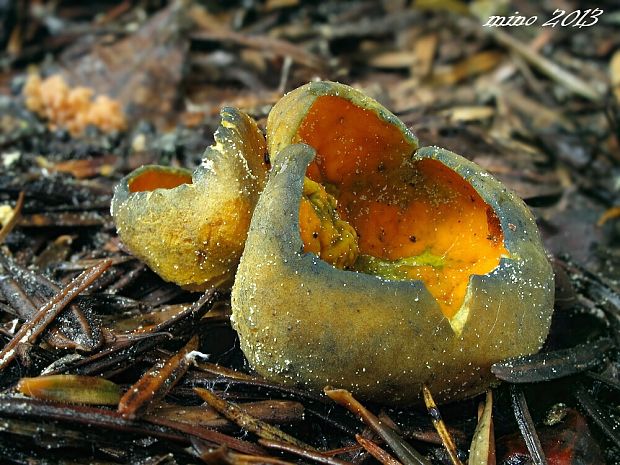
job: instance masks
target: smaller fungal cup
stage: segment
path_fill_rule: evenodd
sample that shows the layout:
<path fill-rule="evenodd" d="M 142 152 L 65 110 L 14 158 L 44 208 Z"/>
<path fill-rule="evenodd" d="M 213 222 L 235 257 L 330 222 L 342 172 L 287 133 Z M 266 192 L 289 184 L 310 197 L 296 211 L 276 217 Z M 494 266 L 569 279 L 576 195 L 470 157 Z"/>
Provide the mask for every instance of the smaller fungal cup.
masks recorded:
<path fill-rule="evenodd" d="M 364 398 L 397 404 L 417 402 L 422 384 L 427 384 L 437 398 L 446 401 L 479 394 L 494 381 L 489 367 L 498 360 L 539 351 L 547 335 L 553 306 L 553 275 L 532 216 L 522 201 L 474 163 L 446 150 L 434 147 L 418 148 L 417 138 L 397 118 L 377 102 L 347 86 L 330 82 L 315 82 L 295 90 L 280 100 L 270 112 L 267 128 L 267 144 L 274 168 L 256 206 L 232 294 L 233 324 L 240 336 L 241 346 L 251 365 L 262 375 L 277 382 L 304 385 L 319 392 L 326 384 L 349 389 Z"/>
<path fill-rule="evenodd" d="M 153 165 L 143 166 L 122 179 L 115 189 L 111 210 L 120 237 L 126 247 L 165 280 L 174 282 L 190 290 L 200 290 L 214 284 L 231 284 L 243 249 L 252 213 L 265 180 L 268 167 L 265 161 L 265 139 L 253 120 L 235 108 L 224 108 L 221 113 L 221 124 L 215 134 L 215 145 L 206 149 L 202 164 L 193 172 L 184 169 Z"/>

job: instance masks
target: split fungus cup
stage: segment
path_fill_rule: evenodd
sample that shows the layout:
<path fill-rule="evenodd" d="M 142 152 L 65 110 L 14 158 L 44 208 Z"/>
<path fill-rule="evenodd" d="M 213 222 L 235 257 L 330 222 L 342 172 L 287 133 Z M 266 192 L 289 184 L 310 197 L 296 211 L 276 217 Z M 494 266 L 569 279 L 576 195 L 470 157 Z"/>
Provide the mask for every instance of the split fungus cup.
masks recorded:
<path fill-rule="evenodd" d="M 224 108 L 221 112 L 221 122 L 214 136 L 216 143 L 205 151 L 202 163 L 193 173 L 186 169 L 155 165 L 148 165 L 137 169 L 121 180 L 115 189 L 111 210 L 120 238 L 126 247 L 165 280 L 174 282 L 189 290 L 202 290 L 211 285 L 231 285 L 242 252 L 253 210 L 265 182 L 268 167 L 265 155 L 265 138 L 252 118 L 234 108 Z"/>
<path fill-rule="evenodd" d="M 330 82 L 313 82 L 290 92 L 274 106 L 267 121 L 267 145 L 274 167 L 255 208 L 232 294 L 233 324 L 250 365 L 260 374 L 274 381 L 320 391 L 327 385 L 349 389 L 362 398 L 394 404 L 418 402 L 422 384 L 426 384 L 438 400 L 447 401 L 476 395 L 495 381 L 489 367 L 500 359 L 538 352 L 547 336 L 553 307 L 554 290 L 553 273 L 541 243 L 535 221 L 523 202 L 477 165 L 449 151 L 434 147 L 418 148 L 416 137 L 391 113 L 375 101 L 348 86 Z"/>
<path fill-rule="evenodd" d="M 274 166 L 267 179 L 264 137 L 250 118 L 237 110 L 224 108 L 214 147 L 207 149 L 202 165 L 194 172 L 151 166 L 140 168 L 123 179 L 116 189 L 111 209 L 124 245 L 165 279 L 194 290 L 233 279 L 232 322 L 249 363 L 259 374 L 274 381 L 320 391 L 327 385 L 349 389 L 362 398 L 394 404 L 417 403 L 423 383 L 429 386 L 437 400 L 448 401 L 479 394 L 495 381 L 489 367 L 498 360 L 539 351 L 548 333 L 553 305 L 553 273 L 542 246 L 533 217 L 523 202 L 477 165 L 449 151 L 433 147 L 418 148 L 418 141 L 399 119 L 375 101 L 348 86 L 331 82 L 315 82 L 301 87 L 283 97 L 272 109 L 267 122 L 267 149 Z"/>

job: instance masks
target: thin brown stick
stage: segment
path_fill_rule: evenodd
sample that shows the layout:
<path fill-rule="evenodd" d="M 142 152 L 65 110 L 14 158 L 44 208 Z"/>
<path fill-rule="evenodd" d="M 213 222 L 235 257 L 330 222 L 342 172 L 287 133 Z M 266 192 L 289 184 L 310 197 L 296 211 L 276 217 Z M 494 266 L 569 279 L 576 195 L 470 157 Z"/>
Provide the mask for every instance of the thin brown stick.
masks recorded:
<path fill-rule="evenodd" d="M 255 377 L 237 370 L 213 363 L 204 361 L 199 361 L 195 364 L 197 370 L 216 375 L 239 380 L 245 380 L 249 381 L 255 380 L 259 379 Z"/>
<path fill-rule="evenodd" d="M 198 336 L 194 336 L 179 352 L 164 362 L 157 363 L 150 369 L 135 383 L 129 388 L 119 401 L 118 407 L 118 411 L 124 418 L 133 419 L 147 411 L 149 407 L 159 400 L 161 400 L 170 390 L 183 376 L 189 367 L 191 361 L 188 355 L 192 351 L 197 350 L 199 342 Z"/>
<path fill-rule="evenodd" d="M 459 459 L 456 446 L 443 420 L 430 391 L 426 385 L 423 385 L 422 390 L 425 404 L 430 415 L 433 425 L 441 438 L 443 444 L 449 455 L 453 465 L 463 465 L 462 461 Z"/>
<path fill-rule="evenodd" d="M 287 443 L 280 441 L 263 439 L 259 439 L 258 443 L 268 448 L 286 452 L 326 465 L 350 465 L 352 463 L 328 456 L 314 450 L 303 448 Z"/>
<path fill-rule="evenodd" d="M 294 463 L 282 460 L 275 457 L 261 456 L 255 456 L 243 454 L 234 453 L 230 452 L 231 460 L 231 464 L 234 465 L 257 464 L 268 465 L 295 465 Z"/>
<path fill-rule="evenodd" d="M 256 455 L 240 454 L 229 450 L 225 447 L 221 447 L 215 450 L 210 447 L 206 447 L 193 440 L 193 445 L 199 456 L 205 463 L 215 465 L 220 465 L 224 464 L 229 465 L 243 465 L 252 464 L 275 465 L 295 465 L 291 462 L 288 462 L 278 458 L 262 455 Z"/>
<path fill-rule="evenodd" d="M 129 420 L 123 420 L 137 425 L 146 424 L 144 423 L 165 427 L 175 431 L 181 432 L 185 435 L 190 435 L 200 439 L 224 446 L 237 451 L 248 454 L 262 455 L 266 453 L 266 450 L 258 445 L 242 439 L 236 438 L 215 430 L 205 427 L 192 425 L 164 418 L 154 416 L 149 414 L 143 419 L 133 422 Z"/>
<path fill-rule="evenodd" d="M 343 447 L 335 449 L 331 449 L 326 451 L 322 451 L 323 456 L 334 456 L 342 454 L 360 451 L 364 448 L 360 445 L 358 444 L 354 444 L 352 445 Z"/>
<path fill-rule="evenodd" d="M 100 262 L 96 265 L 81 273 L 78 277 L 74 279 L 50 300 L 37 311 L 30 320 L 24 323 L 20 329 L 0 352 L 0 372 L 14 359 L 18 345 L 25 343 L 35 343 L 38 338 L 47 327 L 57 316 L 71 301 L 88 287 L 110 267 L 112 263 L 108 258 Z"/>
<path fill-rule="evenodd" d="M 9 220 L 0 230 L 0 244 L 2 244 L 7 236 L 8 236 L 18 222 L 21 212 L 24 203 L 25 195 L 24 191 L 20 191 L 19 195 L 11 216 Z"/>
<path fill-rule="evenodd" d="M 597 90 L 585 81 L 572 74 L 538 53 L 512 36 L 500 30 L 494 29 L 492 32 L 495 39 L 501 44 L 514 51 L 544 74 L 574 93 L 593 101 L 600 101 L 603 97 Z"/>
<path fill-rule="evenodd" d="M 239 406 L 223 399 L 206 389 L 198 388 L 193 389 L 205 402 L 224 416 L 235 423 L 242 428 L 255 434 L 264 439 L 272 440 L 276 440 L 291 444 L 304 449 L 314 450 L 314 448 L 291 436 L 274 426 L 257 419 L 246 412 Z"/>
<path fill-rule="evenodd" d="M 427 459 L 414 449 L 400 436 L 392 429 L 383 423 L 372 413 L 356 400 L 350 392 L 343 389 L 337 389 L 325 388 L 324 392 L 330 399 L 343 406 L 353 413 L 361 417 L 362 421 L 376 432 L 391 448 L 404 465 L 431 465 Z"/>
<path fill-rule="evenodd" d="M 365 438 L 358 434 L 356 434 L 355 438 L 360 445 L 369 453 L 376 459 L 384 465 L 402 465 L 400 461 L 396 460 L 393 456 L 386 451 L 380 447 L 374 442 L 370 440 Z"/>

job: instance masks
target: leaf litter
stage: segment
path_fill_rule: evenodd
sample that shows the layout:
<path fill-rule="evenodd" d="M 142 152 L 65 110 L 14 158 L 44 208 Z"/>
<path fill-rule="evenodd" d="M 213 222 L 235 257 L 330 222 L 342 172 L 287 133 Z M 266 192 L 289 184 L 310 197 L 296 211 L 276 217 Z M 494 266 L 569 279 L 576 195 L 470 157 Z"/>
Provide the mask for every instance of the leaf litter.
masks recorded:
<path fill-rule="evenodd" d="M 488 31 L 474 12 L 485 11 L 483 1 L 419 2 L 236 2 L 217 6 L 195 2 L 113 2 L 99 3 L 41 2 L 36 5 L 9 0 L 0 9 L 0 119 L 0 205 L 13 212 L 0 233 L 0 342 L 4 367 L 0 375 L 0 457 L 9 463 L 46 463 L 75 452 L 91 463 L 254 463 L 299 461 L 373 463 L 358 439 L 384 463 L 411 462 L 406 443 L 428 463 L 451 463 L 427 414 L 418 408 L 386 410 L 395 423 L 386 437 L 371 431 L 328 399 L 298 389 L 274 385 L 248 372 L 229 324 L 229 297 L 225 288 L 200 295 L 164 283 L 147 268 L 128 257 L 114 233 L 108 209 L 113 187 L 124 174 L 147 162 L 194 168 L 212 139 L 221 106 L 236 104 L 264 124 L 264 116 L 283 93 L 317 77 L 351 83 L 396 111 L 426 145 L 450 147 L 483 166 L 526 199 L 535 212 L 548 250 L 556 257 L 557 303 L 551 335 L 541 354 L 495 365 L 496 374 L 505 381 L 493 390 L 493 422 L 489 421 L 489 399 L 479 419 L 476 399 L 439 407 L 458 454 L 465 458 L 474 436 L 470 460 L 488 464 L 494 436 L 497 463 L 506 464 L 525 456 L 540 463 L 564 456 L 564 463 L 616 463 L 620 454 L 617 422 L 620 327 L 618 187 L 620 152 L 619 48 L 613 2 L 604 2 L 605 20 L 590 28 L 518 28 Z M 91 125 L 78 134 L 63 126 L 53 128 L 26 108 L 22 91 L 32 64 L 44 79 L 58 74 L 72 86 L 85 86 L 120 103 L 127 118 L 127 129 L 105 133 Z M 113 383 L 126 393 L 152 366 L 165 360 L 176 361 L 172 370 L 149 375 L 157 384 L 141 393 L 149 413 L 132 421 L 109 407 L 73 404 L 74 374 Z M 194 389 L 201 388 L 265 421 L 273 423 L 303 444 L 259 438 L 203 406 Z M 43 374 L 55 375 L 62 397 L 51 402 L 25 397 L 17 390 Z M 553 1 L 544 5 L 507 2 L 490 13 L 549 16 L 566 2 Z M 210 357 L 186 365 L 183 346 L 194 337 L 199 351 Z M 554 426 L 544 424 L 547 412 L 565 412 Z M 204 410 L 204 422 L 183 422 L 184 408 L 188 418 Z M 571 8 L 587 10 L 585 2 L 571 2 Z"/>

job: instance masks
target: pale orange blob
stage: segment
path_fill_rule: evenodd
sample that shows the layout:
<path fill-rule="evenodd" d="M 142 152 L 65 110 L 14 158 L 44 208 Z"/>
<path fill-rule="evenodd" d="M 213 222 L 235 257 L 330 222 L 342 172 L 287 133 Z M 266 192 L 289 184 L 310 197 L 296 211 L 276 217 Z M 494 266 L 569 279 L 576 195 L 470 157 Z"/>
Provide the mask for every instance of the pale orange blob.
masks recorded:
<path fill-rule="evenodd" d="M 411 160 L 411 149 L 397 127 L 380 119 L 374 112 L 360 108 L 340 97 L 322 96 L 317 98 L 299 127 L 295 142 L 305 142 L 316 149 L 317 155 L 307 171 L 308 177 L 324 185 L 337 198 L 337 209 L 341 219 L 351 224 L 358 235 L 360 257 L 352 268 L 393 279 L 422 280 L 447 318 L 452 318 L 464 302 L 470 275 L 487 274 L 498 266 L 502 256 L 508 256 L 499 219 L 471 185 L 457 173 L 434 159 Z M 309 252 L 317 248 L 305 230 L 302 236 Z M 309 214 L 307 206 L 302 201 L 301 218 Z"/>
<path fill-rule="evenodd" d="M 36 74 L 30 74 L 26 82 L 23 91 L 27 108 L 46 120 L 50 129 L 65 128 L 74 136 L 80 135 L 88 125 L 94 125 L 104 132 L 110 132 L 126 129 L 127 124 L 125 116 L 120 103 L 105 95 L 99 95 L 95 97 L 93 89 L 86 87 L 70 87 L 61 75 L 53 75 L 45 79 Z"/>

